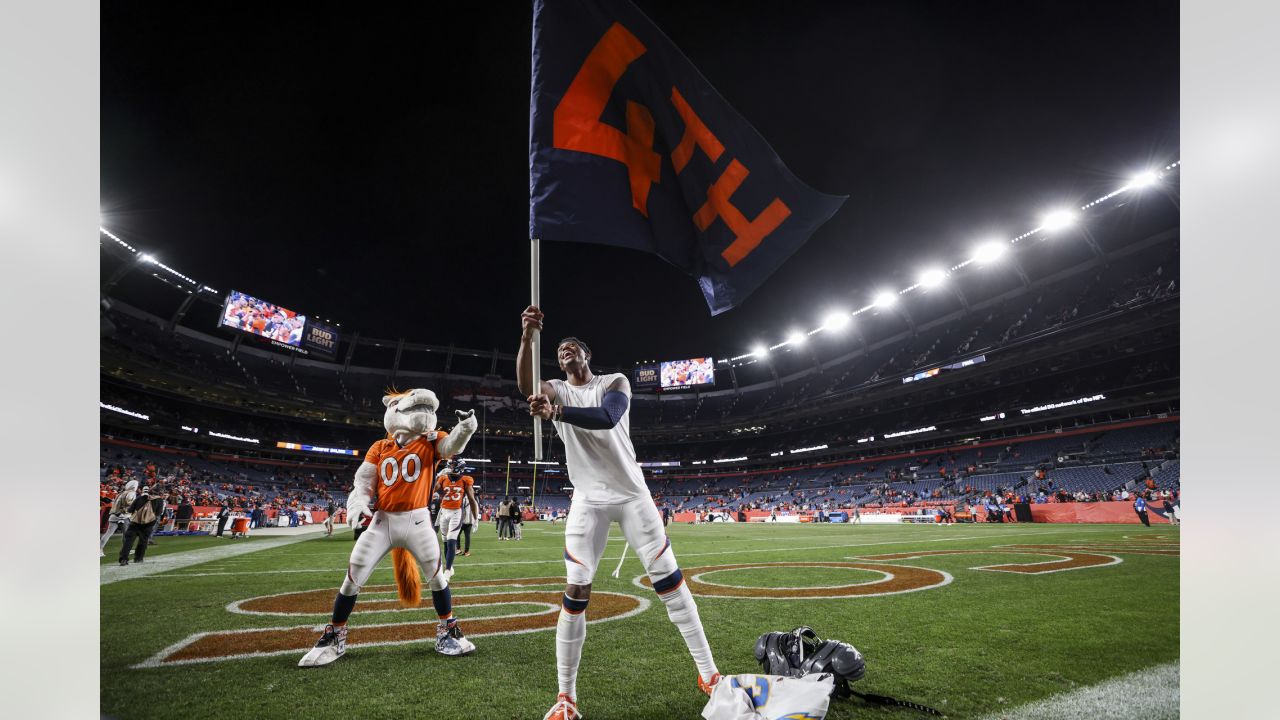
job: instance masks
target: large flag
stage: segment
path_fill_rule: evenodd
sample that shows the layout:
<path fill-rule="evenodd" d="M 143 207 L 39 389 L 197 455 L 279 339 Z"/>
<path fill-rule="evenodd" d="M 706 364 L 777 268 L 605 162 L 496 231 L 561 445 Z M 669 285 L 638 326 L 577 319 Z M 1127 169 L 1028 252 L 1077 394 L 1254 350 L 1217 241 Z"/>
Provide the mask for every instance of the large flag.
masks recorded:
<path fill-rule="evenodd" d="M 795 178 L 756 130 L 726 102 L 663 32 L 628 0 L 534 0 L 533 45 L 530 115 L 530 238 L 614 245 L 656 254 L 697 278 L 713 316 L 734 307 L 758 287 L 840 208 L 846 197 L 820 194 Z"/>

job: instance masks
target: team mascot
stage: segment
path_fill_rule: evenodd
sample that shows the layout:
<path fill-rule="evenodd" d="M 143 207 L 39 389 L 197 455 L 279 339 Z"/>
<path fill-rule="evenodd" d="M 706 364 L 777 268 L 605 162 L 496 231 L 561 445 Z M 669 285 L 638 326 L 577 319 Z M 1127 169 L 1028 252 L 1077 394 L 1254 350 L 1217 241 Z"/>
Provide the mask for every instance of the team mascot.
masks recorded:
<path fill-rule="evenodd" d="M 373 520 L 355 543 L 345 577 L 335 599 L 331 623 L 326 626 L 318 643 L 298 663 L 303 668 L 330 664 L 346 652 L 347 623 L 359 592 L 379 562 L 391 551 L 400 603 L 415 608 L 421 599 L 422 581 L 420 567 L 428 572 L 433 604 L 438 615 L 436 651 L 451 656 L 470 654 L 476 646 L 464 637 L 453 615 L 447 574 L 442 572 L 439 546 L 429 509 L 436 461 L 450 458 L 462 452 L 477 428 L 474 411 L 457 411 L 458 422 L 450 433 L 436 429 L 439 401 L 431 390 L 415 389 L 403 392 L 391 392 L 383 397 L 385 438 L 373 444 L 355 475 L 354 486 L 347 500 L 347 522 L 355 529 L 366 516 Z"/>

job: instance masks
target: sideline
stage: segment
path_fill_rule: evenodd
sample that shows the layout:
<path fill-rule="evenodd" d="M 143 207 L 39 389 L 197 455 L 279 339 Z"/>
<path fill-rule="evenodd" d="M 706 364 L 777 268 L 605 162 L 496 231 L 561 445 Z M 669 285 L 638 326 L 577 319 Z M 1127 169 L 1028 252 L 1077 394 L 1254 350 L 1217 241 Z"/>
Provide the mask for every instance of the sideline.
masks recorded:
<path fill-rule="evenodd" d="M 1094 720 L 1101 718 L 1124 720 L 1155 720 L 1178 719 L 1180 714 L 1179 679 L 1180 660 L 1166 665 L 1156 666 L 1111 679 L 1098 684 L 1059 694 L 1005 711 L 982 716 L 981 720 Z"/>
<path fill-rule="evenodd" d="M 100 585 L 105 585 L 128 579 L 143 578 L 166 572 L 264 550 L 272 549 L 312 539 L 315 533 L 293 533 L 271 539 L 244 543 L 228 540 L 226 545 L 182 552 L 168 553 L 149 557 L 141 564 L 130 563 L 127 567 L 112 562 L 101 566 Z"/>

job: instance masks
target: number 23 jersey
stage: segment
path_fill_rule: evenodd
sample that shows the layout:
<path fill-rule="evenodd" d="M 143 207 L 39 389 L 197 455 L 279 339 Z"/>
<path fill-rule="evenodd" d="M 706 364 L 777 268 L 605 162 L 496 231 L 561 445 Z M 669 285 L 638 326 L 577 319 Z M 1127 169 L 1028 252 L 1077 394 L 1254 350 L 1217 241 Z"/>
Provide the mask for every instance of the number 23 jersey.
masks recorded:
<path fill-rule="evenodd" d="M 394 439 L 386 438 L 375 442 L 366 454 L 365 461 L 375 466 L 374 493 L 377 499 L 377 509 L 389 512 L 402 512 L 428 507 L 430 500 L 431 483 L 434 468 L 440 457 L 435 443 L 448 435 L 445 431 L 434 431 L 416 437 L 401 448 Z"/>

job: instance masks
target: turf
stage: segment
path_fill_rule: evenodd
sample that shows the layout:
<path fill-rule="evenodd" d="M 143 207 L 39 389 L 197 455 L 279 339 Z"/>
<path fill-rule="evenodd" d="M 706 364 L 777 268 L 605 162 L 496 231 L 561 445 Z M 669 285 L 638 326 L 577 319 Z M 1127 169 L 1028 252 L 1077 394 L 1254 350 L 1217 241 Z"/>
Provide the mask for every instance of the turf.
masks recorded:
<path fill-rule="evenodd" d="M 945 586 L 895 595 L 826 599 L 745 599 L 699 597 L 700 613 L 722 673 L 754 672 L 754 640 L 763 632 L 811 624 L 821 636 L 849 641 L 864 653 L 869 670 L 856 688 L 931 705 L 952 717 L 979 717 L 1179 659 L 1178 557 L 1113 551 L 1120 564 L 1036 575 L 975 570 L 977 566 L 1051 560 L 1045 556 L 1012 557 L 989 549 L 1013 543 L 1133 543 L 1132 538 L 1162 537 L 1176 547 L 1177 527 L 1057 525 L 955 526 L 732 525 L 670 526 L 672 545 L 684 569 L 744 563 L 849 562 L 860 556 L 921 550 L 989 550 L 984 553 L 934 556 L 890 562 L 944 571 L 955 579 Z M 294 667 L 302 652 L 164 667 L 133 667 L 196 632 L 322 624 L 324 612 L 288 617 L 229 613 L 227 604 L 259 596 L 310 590 L 335 591 L 352 545 L 350 533 L 342 533 L 101 586 L 101 704 L 104 714 L 125 718 L 248 715 L 320 718 L 403 718 L 442 714 L 478 718 L 541 718 L 556 693 L 554 629 L 476 639 L 477 653 L 460 659 L 438 656 L 427 642 L 350 649 L 336 664 L 308 671 Z M 578 686 L 580 708 L 590 720 L 633 718 L 697 718 L 706 699 L 695 689 L 695 668 L 653 591 L 632 584 L 643 568 L 629 552 L 619 580 L 609 577 L 624 543 L 612 536 L 593 587 L 650 599 L 649 608 L 635 616 L 590 624 Z M 472 557 L 458 557 L 454 581 L 562 576 L 562 527 L 530 524 L 521 542 L 498 542 L 491 526 L 475 534 Z M 853 568 L 791 568 L 705 572 L 705 582 L 769 589 L 844 585 L 878 581 L 882 574 Z M 351 642 L 358 642 L 361 626 L 433 619 L 427 610 L 362 612 L 359 604 L 351 623 Z M 834 702 L 828 718 L 923 717 L 909 710 L 871 707 L 856 700 Z M 484 616 L 537 612 L 540 605 L 457 608 L 464 627 Z M 229 541 L 166 537 L 152 551 L 177 552 Z M 375 572 L 370 584 L 392 583 L 389 558 Z M 365 605 L 389 595 L 362 594 Z M 458 597 L 484 590 L 458 587 Z"/>

